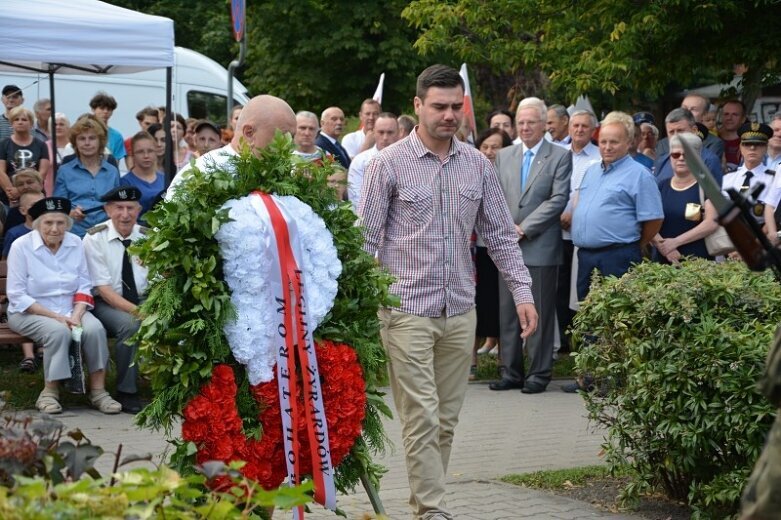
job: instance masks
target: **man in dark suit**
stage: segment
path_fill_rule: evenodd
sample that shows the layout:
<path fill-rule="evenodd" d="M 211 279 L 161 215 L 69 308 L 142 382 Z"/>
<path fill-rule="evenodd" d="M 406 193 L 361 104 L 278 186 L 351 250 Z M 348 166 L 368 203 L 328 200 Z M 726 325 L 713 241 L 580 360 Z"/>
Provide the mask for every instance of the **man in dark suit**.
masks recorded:
<path fill-rule="evenodd" d="M 315 144 L 327 152 L 333 155 L 344 168 L 348 170 L 350 163 L 350 156 L 337 139 L 342 135 L 345 119 L 344 112 L 338 107 L 333 106 L 326 109 L 322 112 L 321 119 L 321 128 L 316 140 Z"/>
<path fill-rule="evenodd" d="M 559 224 L 560 216 L 568 202 L 573 159 L 569 151 L 543 139 L 546 128 L 547 109 L 543 101 L 537 98 L 526 98 L 519 104 L 516 116 L 516 126 L 522 143 L 499 150 L 496 160 L 496 167 L 507 202 L 514 219 L 524 260 L 530 272 L 532 280 L 532 292 L 539 319 L 538 330 L 526 340 L 525 348 L 530 362 L 528 373 L 524 374 L 523 345 L 520 336 L 520 327 L 512 297 L 504 283 L 500 280 L 499 296 L 500 310 L 500 341 L 503 371 L 502 380 L 489 385 L 492 390 L 505 390 L 520 388 L 523 393 L 531 394 L 543 392 L 549 383 L 552 371 L 558 265 L 562 263 L 562 238 Z"/>
<path fill-rule="evenodd" d="M 694 119 L 695 123 L 702 123 L 702 117 L 707 112 L 710 105 L 710 100 L 701 95 L 697 94 L 689 94 L 683 100 L 680 107 L 690 111 Z M 718 137 L 708 132 L 704 138 L 703 147 L 709 149 L 718 159 L 720 163 L 724 153 L 724 142 Z M 657 142 L 656 151 L 657 158 L 665 155 L 669 155 L 669 135 Z"/>

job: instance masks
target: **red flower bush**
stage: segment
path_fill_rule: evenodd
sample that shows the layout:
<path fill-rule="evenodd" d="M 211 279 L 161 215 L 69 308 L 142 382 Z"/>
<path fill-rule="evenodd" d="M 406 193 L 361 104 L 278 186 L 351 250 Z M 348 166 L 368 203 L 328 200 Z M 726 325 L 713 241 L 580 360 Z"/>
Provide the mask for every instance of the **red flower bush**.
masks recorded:
<path fill-rule="evenodd" d="M 236 407 L 237 388 L 232 368 L 227 365 L 218 365 L 214 368 L 211 381 L 202 387 L 201 392 L 185 406 L 182 439 L 194 442 L 198 449 L 196 459 L 199 464 L 211 460 L 229 461 L 240 460 L 247 462 L 241 471 L 245 476 L 258 482 L 266 489 L 276 489 L 287 475 L 286 469 L 277 379 L 251 387 L 250 391 L 261 407 L 260 422 L 263 427 L 262 437 L 259 441 L 248 439 L 242 431 L 242 422 Z M 365 384 L 355 351 L 347 345 L 326 340 L 315 343 L 329 435 L 331 460 L 335 468 L 349 452 L 361 432 L 366 403 Z M 298 397 L 300 413 L 297 428 L 301 449 L 301 474 L 311 474 L 312 470 L 301 386 Z"/>

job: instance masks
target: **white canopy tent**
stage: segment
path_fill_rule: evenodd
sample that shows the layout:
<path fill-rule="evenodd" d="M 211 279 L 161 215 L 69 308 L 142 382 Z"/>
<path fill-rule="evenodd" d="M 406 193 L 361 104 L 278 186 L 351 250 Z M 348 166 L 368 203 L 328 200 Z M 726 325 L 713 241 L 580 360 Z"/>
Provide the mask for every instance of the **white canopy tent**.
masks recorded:
<path fill-rule="evenodd" d="M 174 62 L 174 24 L 170 19 L 140 13 L 96 0 L 3 0 L 0 15 L 0 70 L 25 70 L 48 73 L 50 78 L 53 114 L 55 109 L 54 88 L 54 74 L 80 74 L 89 73 L 104 74 L 137 72 L 150 69 L 167 68 L 167 120 L 170 116 L 171 72 Z M 170 122 L 164 128 L 170 129 Z M 168 163 L 165 168 L 170 171 Z"/>

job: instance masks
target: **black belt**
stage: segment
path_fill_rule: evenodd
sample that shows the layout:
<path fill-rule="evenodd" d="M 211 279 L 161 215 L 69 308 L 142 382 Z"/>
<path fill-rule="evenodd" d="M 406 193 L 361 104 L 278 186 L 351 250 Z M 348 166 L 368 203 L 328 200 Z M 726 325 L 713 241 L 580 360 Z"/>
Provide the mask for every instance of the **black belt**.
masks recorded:
<path fill-rule="evenodd" d="M 631 243 L 617 243 L 597 248 L 586 248 L 582 247 L 578 249 L 593 253 L 599 253 L 617 249 L 625 248 L 630 247 L 640 247 L 640 241 L 636 241 Z"/>

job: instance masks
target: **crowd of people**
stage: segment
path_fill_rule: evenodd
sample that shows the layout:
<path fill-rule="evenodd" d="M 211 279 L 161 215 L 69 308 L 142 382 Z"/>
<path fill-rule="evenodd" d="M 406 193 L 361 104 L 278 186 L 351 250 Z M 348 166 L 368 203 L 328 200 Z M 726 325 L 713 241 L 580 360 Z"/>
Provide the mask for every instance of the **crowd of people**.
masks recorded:
<path fill-rule="evenodd" d="M 551 104 L 533 96 L 521 100 L 514 112 L 499 108 L 486 117 L 487 128 L 470 144 L 464 114 L 464 84 L 455 69 L 432 65 L 419 76 L 414 101 L 416 117 L 382 111 L 380 102 L 366 98 L 359 110 L 360 129 L 344 136 L 345 114 L 340 107 L 294 113 L 287 103 L 272 96 L 259 96 L 235 110 L 226 131 L 211 122 L 172 117 L 173 156 L 179 171 L 167 189 L 161 171 L 166 150 L 160 110 L 148 106 L 137 113 L 140 131 L 126 140 L 108 124 L 117 103 L 109 94 L 97 93 L 87 112 L 71 124 L 63 114 L 51 115 L 48 100 L 38 100 L 33 113 L 23 107 L 22 91 L 10 84 L 1 90 L 5 113 L 0 116 L 0 184 L 5 226 L 3 254 L 8 260 L 8 326 L 43 348 L 44 386 L 36 404 L 41 412 L 60 413 L 59 382 L 72 376 L 67 354 L 72 341 L 80 342 L 88 368 L 89 401 L 103 413 L 138 412 L 136 349 L 128 340 L 138 328 L 137 310 L 147 286 L 145 269 L 125 249 L 145 232 L 143 216 L 160 196 L 174 197 L 191 165 L 225 164 L 247 144 L 255 150 L 265 148 L 277 130 L 292 134 L 297 158 L 302 161 L 331 160 L 342 168 L 331 180 L 340 197 L 351 202 L 364 228 L 366 250 L 397 278 L 390 291 L 400 297 L 400 306 L 381 310 L 382 339 L 388 353 L 393 394 L 402 429 L 411 490 L 410 504 L 419 519 L 450 519 L 444 500 L 444 482 L 453 435 L 469 376 L 479 354 L 499 353 L 503 377 L 489 386 L 494 391 L 546 392 L 557 350 L 570 349 L 567 331 L 578 305 L 588 294 L 592 273 L 619 276 L 644 258 L 677 265 L 690 255 L 718 261 L 705 240 L 719 229 L 713 204 L 703 194 L 685 159 L 686 149 L 698 153 L 721 186 L 751 193 L 759 182 L 765 186 L 755 201 L 754 216 L 775 243 L 777 234 L 776 211 L 781 200 L 781 113 L 768 125 L 748 121 L 742 101 L 729 100 L 716 107 L 706 98 L 691 93 L 663 119 L 664 139 L 651 113 L 612 111 L 599 120 L 590 109 Z M 116 338 L 117 392 L 113 398 L 104 387 L 108 361 L 107 336 Z M 22 370 L 35 370 L 39 361 L 32 343 L 23 345 Z M 587 380 L 566 386 L 564 391 L 590 390 Z"/>

